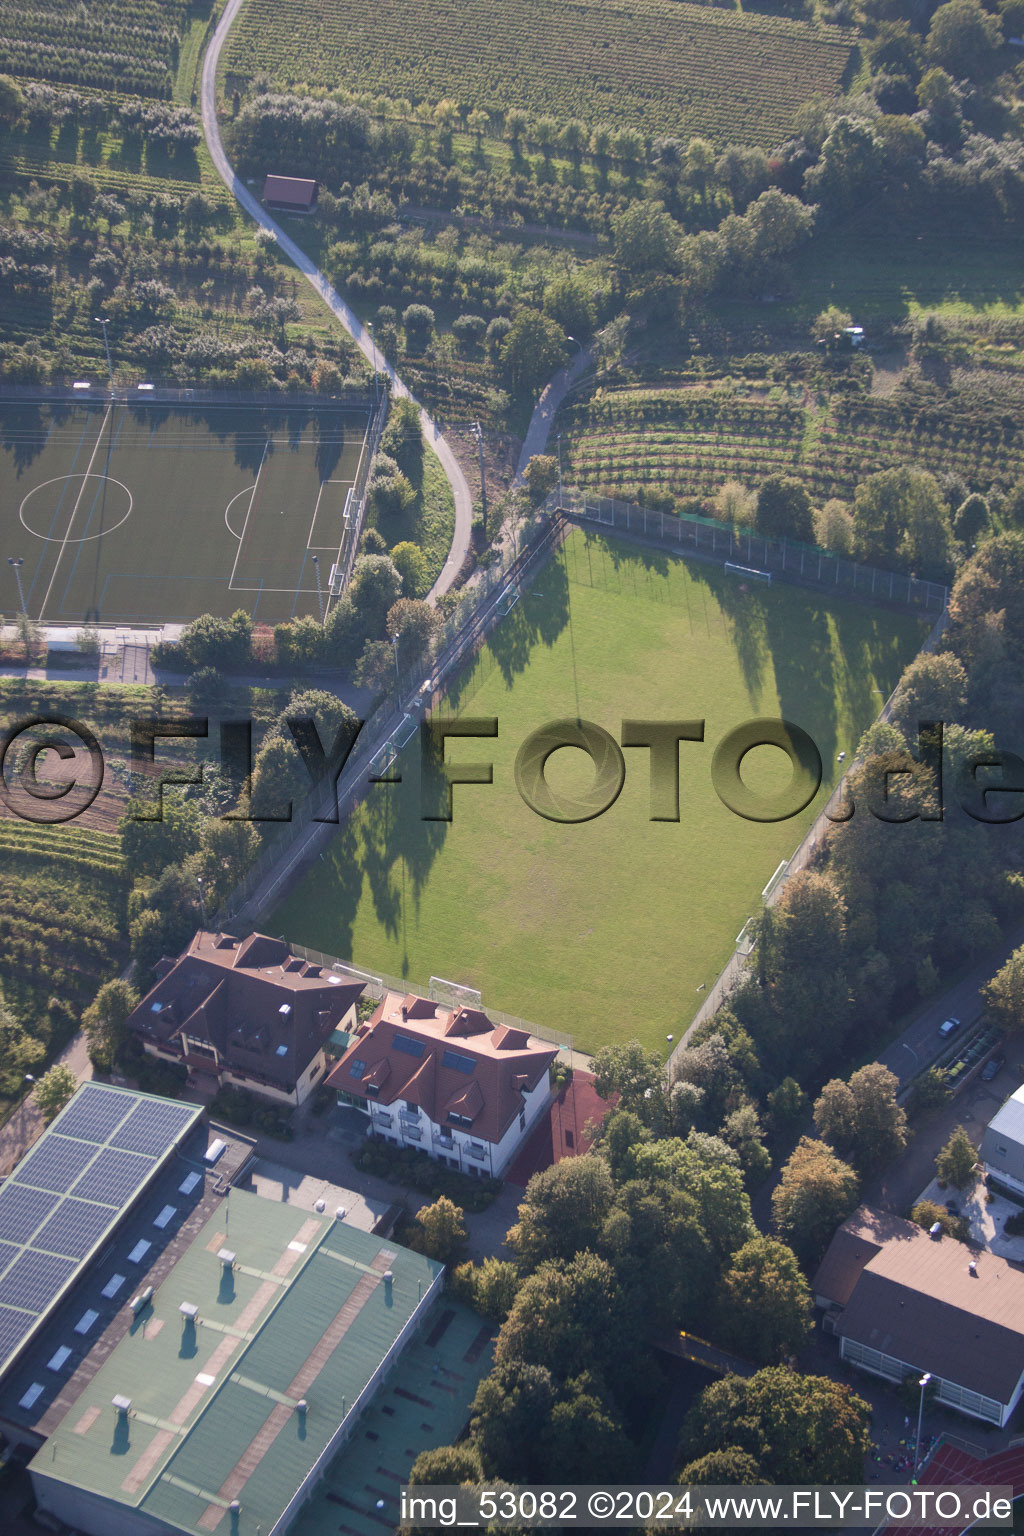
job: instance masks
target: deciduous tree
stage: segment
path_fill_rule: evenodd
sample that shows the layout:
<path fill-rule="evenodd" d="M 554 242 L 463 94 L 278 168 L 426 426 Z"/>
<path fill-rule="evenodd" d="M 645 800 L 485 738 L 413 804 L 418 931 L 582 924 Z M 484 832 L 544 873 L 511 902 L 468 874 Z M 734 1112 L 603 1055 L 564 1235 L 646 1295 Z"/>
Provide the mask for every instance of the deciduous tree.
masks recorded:
<path fill-rule="evenodd" d="M 49 1124 L 59 1112 L 71 1099 L 78 1087 L 78 1081 L 73 1071 L 65 1065 L 54 1064 L 39 1080 L 34 1091 L 35 1100 L 44 1117 L 45 1122 Z"/>
<path fill-rule="evenodd" d="M 812 1329 L 812 1302 L 810 1289 L 791 1248 L 769 1237 L 760 1236 L 747 1242 L 736 1252 L 722 1279 L 720 1306 L 721 1326 L 725 1337 L 740 1354 L 758 1364 L 776 1363 L 801 1349 Z"/>
<path fill-rule="evenodd" d="M 772 1214 L 775 1227 L 780 1236 L 793 1247 L 803 1262 L 812 1263 L 818 1259 L 836 1229 L 850 1214 L 856 1205 L 859 1183 L 856 1172 L 821 1141 L 803 1136 L 785 1166 L 779 1183 L 772 1196 Z"/>
<path fill-rule="evenodd" d="M 963 1125 L 957 1125 L 946 1143 L 937 1155 L 935 1163 L 938 1179 L 961 1189 L 972 1181 L 977 1160 L 977 1152 Z"/>

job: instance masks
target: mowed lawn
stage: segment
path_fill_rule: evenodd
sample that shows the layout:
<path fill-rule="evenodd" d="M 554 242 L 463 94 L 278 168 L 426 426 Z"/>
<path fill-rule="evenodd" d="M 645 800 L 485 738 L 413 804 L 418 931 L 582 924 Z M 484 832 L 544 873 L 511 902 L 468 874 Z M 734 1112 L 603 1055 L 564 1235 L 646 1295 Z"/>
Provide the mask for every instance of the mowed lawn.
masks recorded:
<path fill-rule="evenodd" d="M 786 585 L 743 584 L 717 570 L 576 532 L 501 625 L 448 706 L 452 714 L 498 717 L 498 739 L 449 743 L 451 762 L 493 762 L 493 785 L 455 786 L 452 823 L 422 821 L 416 744 L 401 757 L 402 785 L 376 786 L 313 871 L 272 916 L 267 930 L 424 986 L 431 974 L 478 987 L 485 1004 L 570 1034 L 586 1050 L 635 1035 L 660 1050 L 688 1024 L 700 1000 L 697 988 L 715 978 L 778 862 L 792 853 L 836 779 L 838 752 L 851 752 L 921 643 L 928 625 L 917 615 L 828 600 Z M 512 775 L 516 754 L 530 732 L 550 721 L 580 715 L 619 738 L 622 719 L 705 720 L 705 741 L 680 745 L 680 820 L 650 821 L 649 752 L 627 747 L 625 788 L 608 813 L 583 824 L 559 824 L 544 819 L 521 800 Z M 786 718 L 812 735 L 824 764 L 823 787 L 805 813 L 769 825 L 743 820 L 720 803 L 710 779 L 713 750 L 726 731 L 758 716 Z M 744 762 L 743 781 L 771 792 L 790 782 L 789 761 L 776 749 L 761 747 Z M 589 785 L 594 773 L 584 753 L 566 748 L 548 760 L 548 781 L 556 788 Z"/>

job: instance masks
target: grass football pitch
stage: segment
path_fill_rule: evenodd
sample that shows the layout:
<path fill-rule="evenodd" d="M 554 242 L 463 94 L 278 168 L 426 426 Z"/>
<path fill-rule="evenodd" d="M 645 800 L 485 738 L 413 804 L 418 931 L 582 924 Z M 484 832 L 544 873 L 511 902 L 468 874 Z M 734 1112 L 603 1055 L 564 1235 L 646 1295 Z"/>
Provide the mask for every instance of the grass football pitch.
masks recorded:
<path fill-rule="evenodd" d="M 225 617 L 241 607 L 268 624 L 318 610 L 316 554 L 324 593 L 341 544 L 346 494 L 354 480 L 367 424 L 366 412 L 312 404 L 252 406 L 0 401 L 0 511 L 5 553 L 20 559 L 25 608 L 34 620 L 52 623 L 182 623 L 205 611 Z M 15 571 L 5 560 L 0 568 L 0 611 L 9 616 L 19 611 Z"/>
<path fill-rule="evenodd" d="M 703 994 L 696 989 L 713 981 L 779 861 L 791 855 L 839 775 L 838 753 L 851 752 L 923 640 L 927 625 L 916 615 L 840 601 L 778 583 L 766 586 L 577 530 L 501 624 L 444 706 L 451 714 L 498 717 L 498 739 L 449 741 L 450 762 L 493 762 L 493 783 L 455 787 L 452 822 L 422 821 L 416 741 L 399 757 L 402 785 L 376 785 L 306 878 L 268 920 L 269 931 L 423 986 L 434 974 L 479 988 L 487 1005 L 569 1033 L 583 1050 L 635 1036 L 663 1051 L 690 1021 Z M 533 730 L 555 719 L 580 717 L 596 722 L 618 740 L 622 719 L 705 720 L 705 740 L 679 745 L 679 822 L 650 820 L 650 753 L 627 747 L 625 786 L 610 811 L 577 825 L 546 821 L 520 799 L 512 772 L 518 749 Z M 824 765 L 822 788 L 803 814 L 774 824 L 745 821 L 721 804 L 711 780 L 712 752 L 728 730 L 761 716 L 786 718 L 811 734 Z M 768 795 L 790 783 L 790 762 L 776 749 L 758 746 L 743 760 L 743 782 Z M 549 784 L 570 794 L 593 782 L 593 768 L 583 752 L 560 749 L 546 764 Z"/>

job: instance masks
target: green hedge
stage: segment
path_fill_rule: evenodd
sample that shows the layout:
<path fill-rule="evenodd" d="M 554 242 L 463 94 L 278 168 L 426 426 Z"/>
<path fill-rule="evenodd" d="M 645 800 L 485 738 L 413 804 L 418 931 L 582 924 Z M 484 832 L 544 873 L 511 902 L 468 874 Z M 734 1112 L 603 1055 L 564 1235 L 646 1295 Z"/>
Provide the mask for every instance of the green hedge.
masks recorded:
<path fill-rule="evenodd" d="M 368 1138 L 352 1159 L 360 1171 L 408 1185 L 435 1200 L 444 1194 L 464 1209 L 479 1211 L 488 1207 L 502 1189 L 502 1181 L 498 1179 L 477 1179 L 448 1169 L 418 1149 L 396 1146 L 380 1138 Z"/>

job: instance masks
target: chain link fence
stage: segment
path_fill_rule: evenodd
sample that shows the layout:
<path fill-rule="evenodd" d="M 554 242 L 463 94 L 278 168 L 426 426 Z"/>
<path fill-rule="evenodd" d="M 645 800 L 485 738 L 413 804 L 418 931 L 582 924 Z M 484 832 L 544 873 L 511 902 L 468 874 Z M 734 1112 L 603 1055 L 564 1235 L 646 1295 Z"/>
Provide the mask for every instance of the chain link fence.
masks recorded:
<path fill-rule="evenodd" d="M 394 683 L 365 721 L 336 787 L 329 777 L 315 786 L 302 804 L 294 807 L 291 820 L 270 828 L 264 823 L 264 848 L 258 860 L 215 915 L 220 925 L 252 926 L 278 900 L 306 862 L 322 850 L 330 836 L 330 828 L 349 816 L 363 798 L 374 774 L 384 771 L 383 754 L 399 751 L 417 729 L 420 718 L 431 708 L 445 708 L 444 694 L 455 677 L 482 648 L 490 632 L 520 591 L 543 567 L 566 536 L 568 523 L 540 512 L 521 524 L 512 548 L 504 548 L 465 590 L 438 637 L 434 654 L 399 671 Z"/>
<path fill-rule="evenodd" d="M 389 990 L 403 997 L 411 993 L 423 997 L 432 996 L 429 984 L 395 976 L 383 971 L 368 972 L 334 956 L 296 943 L 291 943 L 290 948 L 295 954 L 324 969 L 365 982 L 365 994 L 379 1003 Z M 479 1005 L 493 1023 L 520 1030 L 554 1045 L 572 1057 L 574 1049 L 574 1037 L 570 1034 L 539 1025 L 490 1006 L 482 999 Z M 447 1002 L 441 1006 L 453 1006 Z"/>
<path fill-rule="evenodd" d="M 256 408 L 273 407 L 284 411 L 306 407 L 324 409 L 364 410 L 372 414 L 381 403 L 377 396 L 362 389 L 331 396 L 311 392 L 233 390 L 195 387 L 139 384 L 129 386 L 117 385 L 112 392 L 106 378 L 101 381 L 80 381 L 82 386 L 0 383 L 0 401 L 78 404 L 91 400 L 106 401 L 111 394 L 117 403 L 232 406 Z"/>
<path fill-rule="evenodd" d="M 545 504 L 552 512 L 559 510 L 577 520 L 643 539 L 656 541 L 676 550 L 744 566 L 754 572 L 777 574 L 786 580 L 832 589 L 847 595 L 901 604 L 941 616 L 948 602 L 948 588 L 940 584 L 846 560 L 814 546 L 783 538 L 773 538 L 696 514 L 665 514 L 639 505 L 564 487 L 560 496 L 553 492 Z"/>
<path fill-rule="evenodd" d="M 821 851 L 831 829 L 842 816 L 841 807 L 848 775 L 863 764 L 863 759 L 858 756 L 853 759 L 794 853 L 776 871 L 762 892 L 762 906 L 776 906 L 793 875 L 813 864 Z M 740 938 L 746 934 L 746 924 L 737 939 L 737 948 L 704 998 L 696 1014 L 670 1055 L 668 1069 L 671 1078 L 679 1054 L 684 1050 L 691 1035 L 714 1015 L 744 978 L 752 948 L 740 949 Z M 922 651 L 931 652 L 936 649 L 948 622 L 948 612 L 944 609 L 939 615 L 922 646 Z M 877 720 L 889 722 L 892 717 L 894 699 L 899 689 L 898 683 L 880 710 Z"/>

